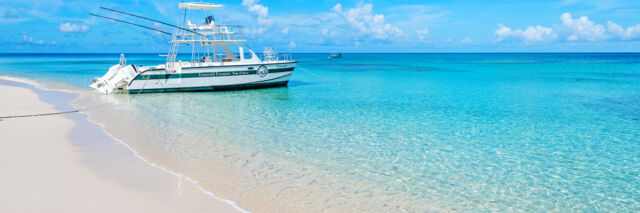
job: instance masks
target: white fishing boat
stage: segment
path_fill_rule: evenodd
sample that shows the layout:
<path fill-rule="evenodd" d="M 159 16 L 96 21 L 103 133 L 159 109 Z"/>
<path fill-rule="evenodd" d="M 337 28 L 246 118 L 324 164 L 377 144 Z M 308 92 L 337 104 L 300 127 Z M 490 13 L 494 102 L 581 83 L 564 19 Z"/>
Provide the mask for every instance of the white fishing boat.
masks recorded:
<path fill-rule="evenodd" d="M 107 94 L 118 92 L 133 94 L 149 92 L 211 91 L 221 90 L 260 88 L 282 86 L 286 86 L 294 70 L 296 63 L 289 54 L 279 54 L 271 48 L 265 48 L 261 57 L 246 45 L 242 26 L 216 25 L 213 10 L 223 5 L 196 2 L 192 3 L 179 3 L 178 7 L 182 10 L 180 18 L 181 23 L 177 26 L 128 13 L 105 8 L 101 8 L 108 10 L 169 25 L 176 29 L 169 44 L 170 48 L 166 58 L 166 63 L 155 66 L 139 66 L 128 64 L 124 55 L 120 55 L 120 63 L 109 68 L 108 72 L 102 77 L 95 78 L 90 86 L 100 92 Z M 191 55 L 189 60 L 178 57 L 178 53 L 181 46 L 188 46 L 191 50 Z M 163 31 L 116 19 L 92 14 L 92 15 L 135 25 L 165 33 Z"/>

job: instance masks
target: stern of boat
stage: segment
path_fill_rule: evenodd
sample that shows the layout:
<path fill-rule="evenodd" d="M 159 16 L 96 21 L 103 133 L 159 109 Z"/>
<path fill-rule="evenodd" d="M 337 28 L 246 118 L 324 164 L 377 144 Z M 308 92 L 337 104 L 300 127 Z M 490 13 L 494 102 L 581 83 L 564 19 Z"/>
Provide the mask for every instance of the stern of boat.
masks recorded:
<path fill-rule="evenodd" d="M 97 77 L 92 80 L 90 86 L 95 89 L 100 93 L 109 94 L 121 89 L 138 74 L 138 70 L 136 69 L 135 65 L 126 65 L 126 60 L 123 54 L 121 54 L 120 63 L 116 65 L 111 66 L 105 75 L 101 77 Z"/>

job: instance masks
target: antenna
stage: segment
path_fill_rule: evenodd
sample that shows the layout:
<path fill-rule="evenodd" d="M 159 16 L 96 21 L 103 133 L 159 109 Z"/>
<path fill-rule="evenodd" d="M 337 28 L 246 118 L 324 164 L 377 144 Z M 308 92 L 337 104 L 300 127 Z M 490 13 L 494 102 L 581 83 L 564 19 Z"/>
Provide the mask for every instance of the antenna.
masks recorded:
<path fill-rule="evenodd" d="M 98 15 L 91 13 L 89 14 L 93 16 L 94 16 L 111 20 L 128 24 L 144 28 L 151 30 L 152 30 L 169 35 L 173 35 L 172 34 L 164 31 L 149 27 L 141 25 L 126 21 L 117 19 L 104 16 Z"/>
<path fill-rule="evenodd" d="M 174 25 L 164 22 L 156 20 L 149 18 L 144 17 L 130 13 L 125 12 L 107 8 L 103 7 L 100 7 L 100 9 L 106 10 L 110 11 L 127 15 L 143 19 L 156 22 L 162 24 L 176 28 L 187 31 L 193 33 L 203 36 L 205 36 L 204 35 L 194 31 L 184 28 Z"/>

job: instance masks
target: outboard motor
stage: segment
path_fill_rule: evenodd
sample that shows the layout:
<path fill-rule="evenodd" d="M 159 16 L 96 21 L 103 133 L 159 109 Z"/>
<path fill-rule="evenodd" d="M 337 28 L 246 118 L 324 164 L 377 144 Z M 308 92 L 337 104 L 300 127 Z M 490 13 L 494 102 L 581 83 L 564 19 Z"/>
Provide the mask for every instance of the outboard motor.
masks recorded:
<path fill-rule="evenodd" d="M 126 84 L 136 76 L 137 72 L 135 65 L 126 65 L 126 59 L 122 53 L 120 59 L 120 63 L 116 65 L 111 66 L 106 74 L 102 77 L 96 77 L 91 83 L 90 87 L 95 89 L 102 93 L 108 94 L 113 92 L 118 89 L 122 89 Z"/>

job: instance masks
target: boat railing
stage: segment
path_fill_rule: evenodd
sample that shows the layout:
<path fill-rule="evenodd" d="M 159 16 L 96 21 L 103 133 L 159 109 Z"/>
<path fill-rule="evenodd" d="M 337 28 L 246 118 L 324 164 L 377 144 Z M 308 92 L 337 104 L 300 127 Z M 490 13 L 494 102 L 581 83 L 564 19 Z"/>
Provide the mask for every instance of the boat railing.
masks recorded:
<path fill-rule="evenodd" d="M 262 53 L 264 54 L 259 54 L 263 61 L 267 62 L 271 62 L 288 61 L 292 61 L 293 59 L 291 58 L 293 58 L 291 54 L 266 54 Z"/>
<path fill-rule="evenodd" d="M 245 40 L 244 31 L 244 27 L 240 26 L 236 26 L 218 25 L 220 26 L 215 26 L 213 30 L 212 30 L 214 38 L 214 40 Z"/>
<path fill-rule="evenodd" d="M 292 61 L 292 55 L 290 54 L 280 54 L 280 58 L 281 56 L 282 60 L 287 61 Z"/>
<path fill-rule="evenodd" d="M 197 32 L 197 34 L 192 32 L 184 32 L 178 33 L 176 39 L 171 42 L 187 43 L 204 42 L 233 41 L 244 41 L 245 39 L 244 27 L 240 26 L 230 25 L 209 25 L 197 26 L 189 26 L 189 28 Z"/>

